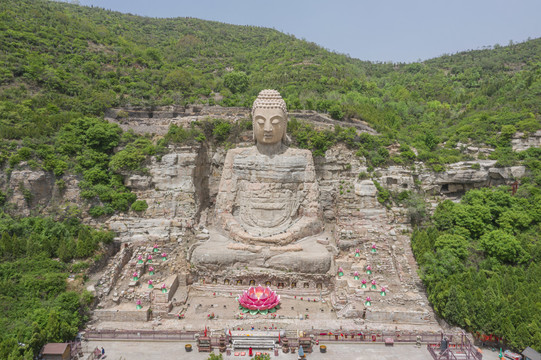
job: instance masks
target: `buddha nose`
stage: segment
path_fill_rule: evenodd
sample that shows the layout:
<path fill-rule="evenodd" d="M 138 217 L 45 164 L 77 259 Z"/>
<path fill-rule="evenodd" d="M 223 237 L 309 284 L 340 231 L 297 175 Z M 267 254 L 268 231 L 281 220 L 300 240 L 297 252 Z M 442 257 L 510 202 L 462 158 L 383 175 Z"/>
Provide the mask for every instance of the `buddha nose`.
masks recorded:
<path fill-rule="evenodd" d="M 264 127 L 264 131 L 267 132 L 271 132 L 273 129 L 272 125 L 270 121 L 266 121 Z"/>

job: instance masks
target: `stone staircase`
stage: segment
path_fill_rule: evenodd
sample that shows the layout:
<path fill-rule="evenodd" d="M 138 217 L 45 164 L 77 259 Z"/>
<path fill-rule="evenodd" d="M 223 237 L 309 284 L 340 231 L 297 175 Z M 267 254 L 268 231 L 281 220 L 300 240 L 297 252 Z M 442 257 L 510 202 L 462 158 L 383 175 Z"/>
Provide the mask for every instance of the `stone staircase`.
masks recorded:
<path fill-rule="evenodd" d="M 241 331 L 232 331 L 231 342 L 232 340 L 232 347 L 233 351 L 237 349 L 246 349 L 250 348 L 255 349 L 270 350 L 272 351 L 278 344 L 280 330 L 272 330 L 270 331 L 251 331 L 247 332 Z"/>

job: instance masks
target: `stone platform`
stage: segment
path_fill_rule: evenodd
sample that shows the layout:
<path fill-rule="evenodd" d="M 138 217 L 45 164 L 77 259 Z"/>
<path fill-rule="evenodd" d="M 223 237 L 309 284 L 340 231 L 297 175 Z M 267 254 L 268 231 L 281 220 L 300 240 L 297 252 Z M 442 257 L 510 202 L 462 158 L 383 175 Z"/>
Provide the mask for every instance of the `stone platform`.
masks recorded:
<path fill-rule="evenodd" d="M 286 246 L 273 246 L 251 245 L 235 242 L 212 230 L 210 240 L 198 243 L 192 253 L 190 260 L 195 266 L 199 274 L 218 276 L 228 274 L 230 268 L 243 268 L 248 267 L 254 273 L 275 271 L 286 272 L 291 272 L 309 275 L 325 275 L 331 270 L 332 260 L 332 249 L 328 240 L 332 234 L 324 233 L 301 240 Z"/>

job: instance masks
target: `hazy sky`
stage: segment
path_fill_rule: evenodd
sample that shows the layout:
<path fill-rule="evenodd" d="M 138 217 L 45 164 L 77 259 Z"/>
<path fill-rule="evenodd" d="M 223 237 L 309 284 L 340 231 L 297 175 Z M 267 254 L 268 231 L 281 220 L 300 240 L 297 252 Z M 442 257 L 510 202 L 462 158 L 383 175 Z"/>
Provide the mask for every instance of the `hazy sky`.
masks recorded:
<path fill-rule="evenodd" d="M 234 24 L 270 27 L 316 43 L 326 48 L 364 60 L 379 61 L 408 62 L 436 57 L 443 54 L 472 49 L 494 44 L 507 45 L 509 41 L 520 42 L 532 38 L 541 37 L 541 0 L 336 0 L 332 1 L 314 0 L 190 0 L 80 0 L 80 5 L 92 5 L 122 12 L 154 17 L 192 17 Z"/>

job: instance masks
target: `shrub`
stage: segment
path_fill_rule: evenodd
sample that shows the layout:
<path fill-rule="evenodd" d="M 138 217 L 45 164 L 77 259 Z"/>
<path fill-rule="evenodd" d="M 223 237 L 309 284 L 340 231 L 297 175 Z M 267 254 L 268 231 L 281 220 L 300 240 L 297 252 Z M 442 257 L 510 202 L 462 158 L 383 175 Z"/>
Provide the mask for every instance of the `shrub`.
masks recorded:
<path fill-rule="evenodd" d="M 378 201 L 382 204 L 384 204 L 388 202 L 390 198 L 390 192 L 386 189 L 381 186 L 378 181 L 373 181 L 378 191 L 377 193 L 377 197 Z"/>
<path fill-rule="evenodd" d="M 363 171 L 359 173 L 358 177 L 360 180 L 364 180 L 369 178 L 370 176 L 367 172 Z"/>
<path fill-rule="evenodd" d="M 104 206 L 96 205 L 98 206 L 94 206 L 89 209 L 89 214 L 93 217 L 99 217 L 103 215 L 109 215 L 114 213 L 114 209 L 110 206 L 108 205 Z"/>
<path fill-rule="evenodd" d="M 484 251 L 490 256 L 497 258 L 499 261 L 507 263 L 519 263 L 525 252 L 520 243 L 513 235 L 501 230 L 494 230 L 487 233 L 480 238 L 480 243 Z"/>
<path fill-rule="evenodd" d="M 342 110 L 341 106 L 337 104 L 335 104 L 331 106 L 329 110 L 329 113 L 332 118 L 336 120 L 340 120 L 344 117 L 344 113 Z"/>
<path fill-rule="evenodd" d="M 59 190 L 60 191 L 64 191 L 66 188 L 66 184 L 64 180 L 63 179 L 59 179 L 55 181 L 55 184 Z"/>
<path fill-rule="evenodd" d="M 140 212 L 145 211 L 148 207 L 148 205 L 146 201 L 144 200 L 136 200 L 131 206 L 131 210 Z"/>
<path fill-rule="evenodd" d="M 212 131 L 213 137 L 215 138 L 217 142 L 221 142 L 225 141 L 228 137 L 231 131 L 231 127 L 232 127 L 231 123 L 224 121 L 216 121 L 216 122 Z"/>
<path fill-rule="evenodd" d="M 248 87 L 249 81 L 248 77 L 245 72 L 239 71 L 234 71 L 227 73 L 224 77 L 224 85 L 234 94 L 244 92 Z"/>
<path fill-rule="evenodd" d="M 441 249 L 445 249 L 449 251 L 462 260 L 466 258 L 468 254 L 469 243 L 463 236 L 454 234 L 444 234 L 437 238 L 434 246 L 437 251 Z"/>

